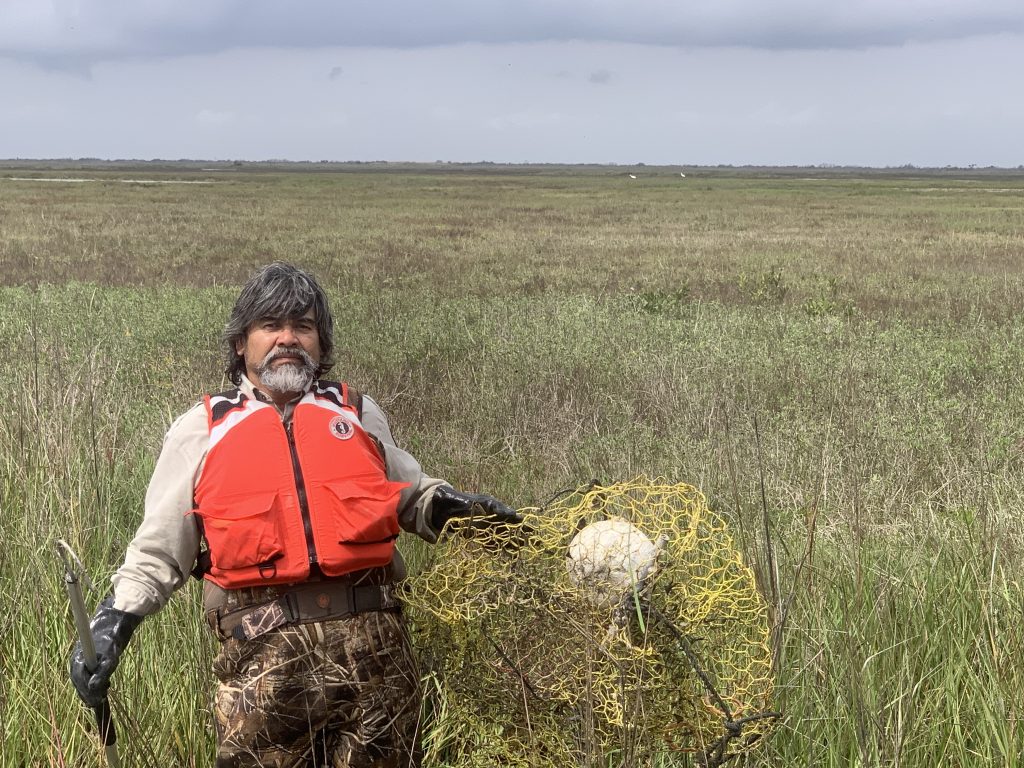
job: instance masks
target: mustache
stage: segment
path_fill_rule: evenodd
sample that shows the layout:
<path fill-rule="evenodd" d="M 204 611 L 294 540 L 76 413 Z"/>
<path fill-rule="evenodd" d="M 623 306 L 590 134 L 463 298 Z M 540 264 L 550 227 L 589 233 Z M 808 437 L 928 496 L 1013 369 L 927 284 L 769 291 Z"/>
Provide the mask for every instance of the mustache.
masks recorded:
<path fill-rule="evenodd" d="M 268 366 L 276 359 L 282 357 L 296 357 L 300 358 L 305 366 L 312 368 L 315 364 L 311 356 L 299 347 L 276 347 L 268 353 L 261 362 L 260 367 L 264 367 Z"/>

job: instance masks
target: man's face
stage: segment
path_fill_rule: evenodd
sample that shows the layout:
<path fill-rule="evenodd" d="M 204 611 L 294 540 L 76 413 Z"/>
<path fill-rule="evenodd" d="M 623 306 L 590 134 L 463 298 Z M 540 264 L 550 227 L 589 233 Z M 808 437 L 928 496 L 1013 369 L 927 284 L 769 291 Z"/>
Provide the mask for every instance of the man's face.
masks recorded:
<path fill-rule="evenodd" d="M 321 356 L 318 331 L 314 314 L 312 308 L 301 317 L 295 318 L 268 317 L 260 319 L 250 325 L 245 339 L 236 343 L 236 352 L 244 358 L 247 376 L 257 387 L 271 395 L 286 395 L 302 391 L 315 375 Z"/>

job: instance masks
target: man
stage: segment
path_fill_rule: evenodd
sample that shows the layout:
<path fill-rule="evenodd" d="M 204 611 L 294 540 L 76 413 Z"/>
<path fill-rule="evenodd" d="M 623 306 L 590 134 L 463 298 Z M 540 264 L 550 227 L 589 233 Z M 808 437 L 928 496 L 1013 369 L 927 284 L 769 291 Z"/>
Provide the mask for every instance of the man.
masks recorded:
<path fill-rule="evenodd" d="M 333 323 L 324 291 L 310 274 L 285 263 L 273 263 L 256 272 L 239 295 L 224 333 L 228 377 L 237 388 L 206 398 L 174 422 L 167 434 L 146 495 L 144 519 L 113 581 L 113 594 L 102 602 L 91 624 L 99 665 L 88 671 L 79 646 L 72 656 L 71 677 L 81 698 L 92 707 L 101 702 L 126 644 L 144 617 L 158 611 L 193 572 L 205 579 L 203 610 L 222 644 L 213 668 L 219 682 L 214 704 L 218 743 L 217 766 L 344 767 L 416 765 L 420 695 L 417 669 L 393 587 L 405 572 L 394 542 L 401 528 L 433 542 L 451 517 L 475 515 L 491 523 L 519 523 L 518 513 L 490 496 L 463 493 L 423 473 L 415 458 L 396 446 L 380 406 L 346 385 L 319 378 L 331 367 Z"/>

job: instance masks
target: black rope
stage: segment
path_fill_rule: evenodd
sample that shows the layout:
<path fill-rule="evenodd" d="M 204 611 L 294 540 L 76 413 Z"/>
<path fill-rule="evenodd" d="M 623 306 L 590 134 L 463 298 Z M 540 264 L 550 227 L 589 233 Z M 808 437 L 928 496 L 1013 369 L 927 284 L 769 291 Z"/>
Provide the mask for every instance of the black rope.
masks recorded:
<path fill-rule="evenodd" d="M 723 715 L 723 725 L 725 732 L 711 750 L 705 751 L 703 764 L 708 768 L 716 768 L 736 756 L 724 754 L 730 742 L 742 736 L 744 727 L 749 723 L 767 719 L 776 719 L 781 717 L 781 712 L 763 712 L 735 719 L 728 705 L 718 692 L 693 649 L 691 639 L 678 629 L 670 619 L 647 601 L 646 607 L 651 615 L 658 619 L 680 644 L 682 651 L 707 692 Z"/>
<path fill-rule="evenodd" d="M 539 506 L 539 509 L 544 510 L 557 500 L 576 493 L 584 495 L 597 487 L 601 487 L 601 482 L 597 479 L 592 479 L 590 483 L 586 485 L 566 488 L 560 490 L 556 492 L 549 498 Z"/>
<path fill-rule="evenodd" d="M 537 693 L 528 680 L 523 672 L 519 667 L 506 653 L 488 633 L 484 630 L 483 635 L 488 642 L 492 646 L 502 659 L 518 676 L 528 692 L 538 701 L 545 702 L 545 699 Z"/>

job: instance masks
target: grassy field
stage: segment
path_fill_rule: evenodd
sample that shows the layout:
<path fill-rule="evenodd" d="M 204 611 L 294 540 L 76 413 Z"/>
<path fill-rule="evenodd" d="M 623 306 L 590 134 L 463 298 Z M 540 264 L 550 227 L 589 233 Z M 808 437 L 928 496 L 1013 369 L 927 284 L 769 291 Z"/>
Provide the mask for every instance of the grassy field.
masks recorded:
<path fill-rule="evenodd" d="M 217 336 L 240 284 L 256 266 L 278 257 L 311 267 L 330 292 L 336 318 L 339 375 L 374 396 L 388 410 L 397 439 L 432 473 L 525 507 L 566 487 L 645 474 L 696 484 L 730 521 L 772 607 L 778 643 L 777 699 L 785 721 L 771 740 L 745 760 L 746 766 L 1024 766 L 1024 252 L 1024 176 L 733 175 L 641 169 L 635 181 L 619 168 L 508 174 L 497 170 L 308 173 L 132 169 L 36 171 L 0 171 L 0 386 L 12 397 L 0 421 L 0 765 L 98 765 L 98 755 L 65 673 L 73 635 L 52 542 L 65 537 L 85 559 L 98 585 L 88 601 L 98 601 L 139 520 L 146 483 L 167 425 L 202 393 L 223 387 Z M 199 618 L 194 584 L 144 625 L 115 680 L 124 751 L 135 765 L 210 765 L 209 662 L 215 649 Z M 32 175 L 89 178 L 80 184 L 11 180 Z M 132 184 L 125 178 L 205 181 L 209 184 Z"/>

